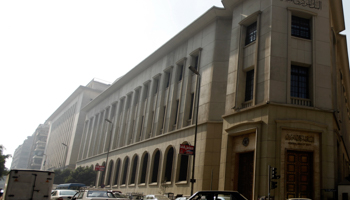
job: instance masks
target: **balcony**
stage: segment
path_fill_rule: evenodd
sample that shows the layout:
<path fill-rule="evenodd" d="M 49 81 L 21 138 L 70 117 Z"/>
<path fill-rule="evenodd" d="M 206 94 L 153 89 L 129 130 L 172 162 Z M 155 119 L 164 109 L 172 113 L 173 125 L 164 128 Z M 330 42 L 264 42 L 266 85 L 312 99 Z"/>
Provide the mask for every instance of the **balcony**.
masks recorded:
<path fill-rule="evenodd" d="M 300 98 L 295 97 L 291 97 L 291 104 L 302 106 L 307 106 L 311 107 L 312 105 L 311 106 L 311 101 L 310 99 Z"/>

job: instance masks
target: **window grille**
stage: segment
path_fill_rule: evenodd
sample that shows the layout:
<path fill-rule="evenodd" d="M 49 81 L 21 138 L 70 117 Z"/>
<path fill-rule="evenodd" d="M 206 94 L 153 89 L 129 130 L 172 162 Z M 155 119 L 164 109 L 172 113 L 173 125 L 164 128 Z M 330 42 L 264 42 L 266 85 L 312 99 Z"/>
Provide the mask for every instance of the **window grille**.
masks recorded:
<path fill-rule="evenodd" d="M 308 39 L 310 39 L 310 20 L 308 19 L 297 17 L 296 16 L 292 16 L 292 23 L 291 30 L 292 36 Z"/>
<path fill-rule="evenodd" d="M 292 65 L 291 70 L 291 96 L 294 97 L 300 98 L 304 98 L 308 99 L 309 97 L 309 71 L 307 67 L 296 66 Z"/>
<path fill-rule="evenodd" d="M 247 45 L 255 41 L 256 39 L 257 28 L 257 24 L 255 21 L 254 23 L 248 26 L 247 26 L 246 30 L 246 34 L 245 45 Z"/>

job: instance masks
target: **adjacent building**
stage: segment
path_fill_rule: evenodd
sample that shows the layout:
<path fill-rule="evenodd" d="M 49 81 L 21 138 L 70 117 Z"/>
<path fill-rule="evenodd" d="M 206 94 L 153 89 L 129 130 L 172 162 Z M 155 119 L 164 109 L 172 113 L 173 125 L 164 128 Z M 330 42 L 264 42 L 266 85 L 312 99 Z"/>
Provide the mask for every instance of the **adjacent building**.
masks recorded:
<path fill-rule="evenodd" d="M 30 151 L 32 146 L 33 138 L 32 136 L 28 136 L 26 140 L 22 143 L 24 144 L 18 146 L 14 152 L 11 164 L 11 169 L 28 169 L 28 163 L 30 155 Z"/>
<path fill-rule="evenodd" d="M 30 150 L 28 162 L 28 169 L 37 169 L 35 170 L 41 169 L 41 164 L 43 159 L 45 155 L 44 154 L 47 137 L 47 136 L 49 132 L 49 128 L 48 124 L 40 124 L 33 134 L 32 136 L 33 140 L 32 146 Z"/>
<path fill-rule="evenodd" d="M 48 137 L 44 154 L 45 155 L 40 168 L 44 170 L 49 170 L 69 168 L 74 169 L 76 164 L 78 152 L 80 144 L 84 122 L 86 117 L 84 112 L 81 112 L 81 109 L 96 97 L 110 85 L 99 81 L 92 80 L 85 86 L 79 86 L 45 122 L 49 126 Z"/>

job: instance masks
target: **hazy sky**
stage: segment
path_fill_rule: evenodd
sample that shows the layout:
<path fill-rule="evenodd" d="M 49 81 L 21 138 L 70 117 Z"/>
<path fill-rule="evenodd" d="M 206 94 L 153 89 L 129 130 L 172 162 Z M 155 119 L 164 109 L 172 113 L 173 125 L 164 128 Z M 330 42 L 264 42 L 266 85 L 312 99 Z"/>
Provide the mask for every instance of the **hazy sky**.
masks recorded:
<path fill-rule="evenodd" d="M 38 126 L 44 122 L 74 91 L 80 85 L 86 85 L 93 77 L 110 83 L 130 70 L 176 34 L 213 6 L 222 7 L 221 0 L 135 0 L 131 1 L 111 0 L 94 1 L 90 0 L 15 0 L 0 0 L 0 65 L 2 74 L 0 78 L 1 91 L 0 108 L 1 113 L 0 118 L 0 144 L 6 148 L 5 154 L 13 154 L 15 150 L 28 136 L 32 135 Z M 350 0 L 343 0 L 347 27 L 350 27 Z M 10 168 L 11 158 L 6 161 L 6 167 Z"/>

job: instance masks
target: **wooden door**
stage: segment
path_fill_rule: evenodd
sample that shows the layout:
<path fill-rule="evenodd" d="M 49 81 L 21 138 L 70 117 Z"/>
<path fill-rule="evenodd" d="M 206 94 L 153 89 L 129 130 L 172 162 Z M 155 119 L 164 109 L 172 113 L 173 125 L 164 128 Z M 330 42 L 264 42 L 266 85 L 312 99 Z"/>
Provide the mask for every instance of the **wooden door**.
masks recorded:
<path fill-rule="evenodd" d="M 243 153 L 239 154 L 239 158 L 238 187 L 238 191 L 249 200 L 252 200 L 253 188 L 254 159 L 254 152 L 249 152 L 247 153 Z"/>
<path fill-rule="evenodd" d="M 312 199 L 313 183 L 313 178 L 312 174 L 313 168 L 313 154 L 309 152 L 287 151 L 286 162 L 286 198 L 308 198 Z"/>

